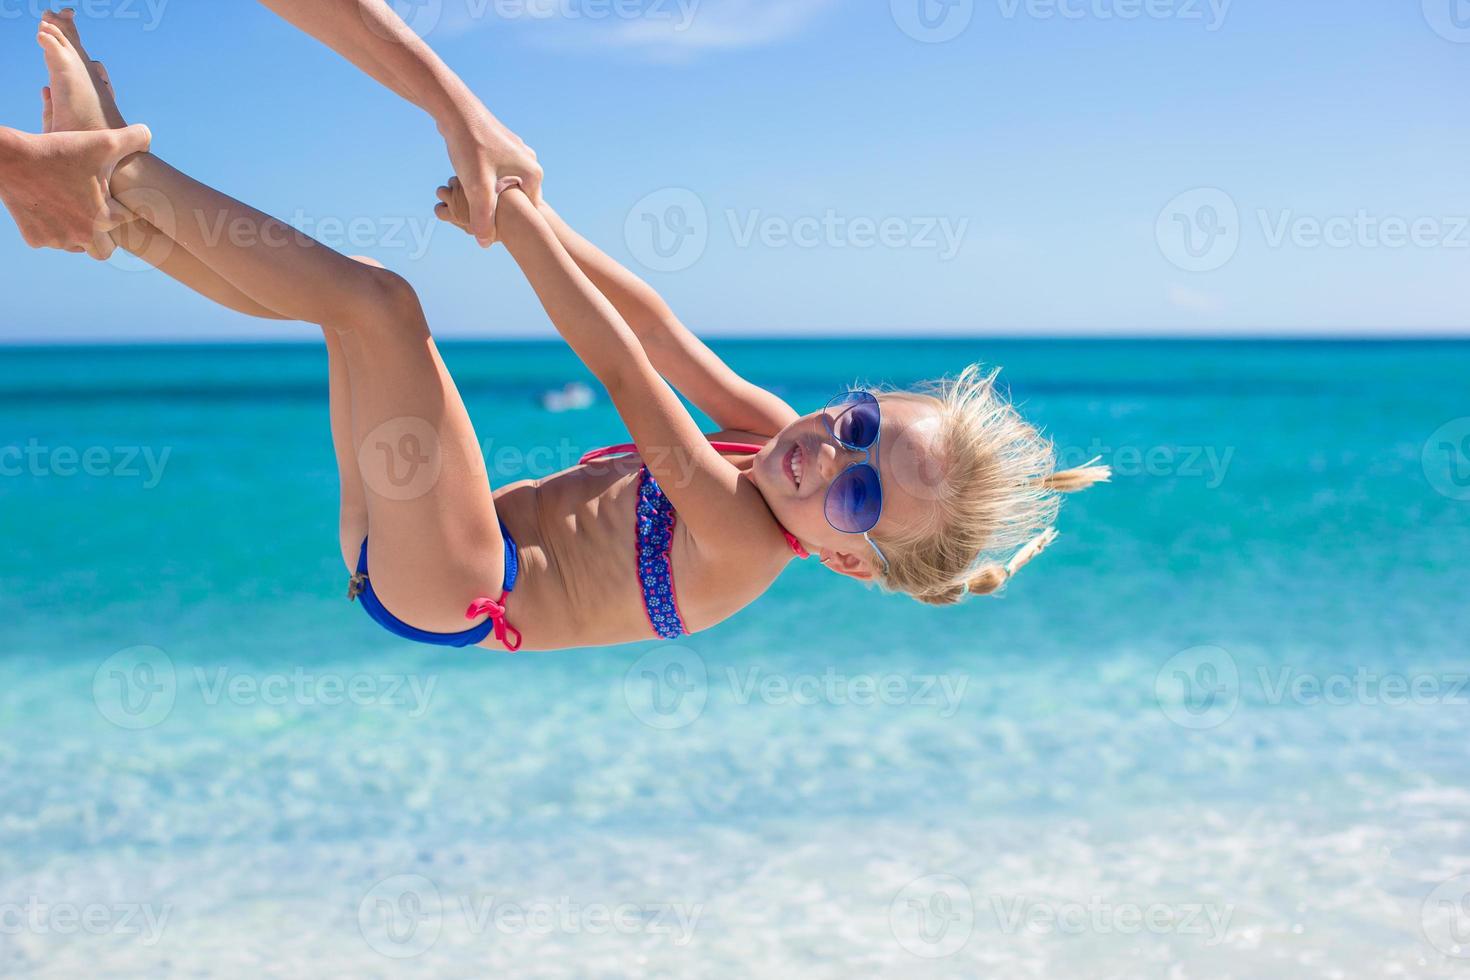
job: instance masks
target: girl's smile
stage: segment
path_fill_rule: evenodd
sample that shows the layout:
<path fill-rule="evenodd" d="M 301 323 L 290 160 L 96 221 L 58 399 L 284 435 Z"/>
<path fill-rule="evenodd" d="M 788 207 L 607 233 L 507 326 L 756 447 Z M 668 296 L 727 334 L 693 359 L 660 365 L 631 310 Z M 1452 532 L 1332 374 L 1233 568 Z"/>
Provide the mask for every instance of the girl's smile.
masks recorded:
<path fill-rule="evenodd" d="M 834 529 L 824 511 L 829 488 L 840 473 L 865 459 L 865 452 L 851 450 L 834 439 L 820 411 L 794 420 L 767 444 L 749 473 L 779 522 L 832 569 L 869 578 L 881 563 L 861 536 Z M 933 408 L 913 399 L 885 394 L 879 396 L 882 408 L 880 444 L 886 448 L 874 458 L 884 489 L 884 514 L 872 533 L 876 538 L 930 518 L 933 492 L 925 493 L 903 474 L 932 472 Z"/>
<path fill-rule="evenodd" d="M 786 474 L 792 482 L 794 489 L 800 490 L 805 454 L 799 444 L 793 444 L 782 461 Z"/>

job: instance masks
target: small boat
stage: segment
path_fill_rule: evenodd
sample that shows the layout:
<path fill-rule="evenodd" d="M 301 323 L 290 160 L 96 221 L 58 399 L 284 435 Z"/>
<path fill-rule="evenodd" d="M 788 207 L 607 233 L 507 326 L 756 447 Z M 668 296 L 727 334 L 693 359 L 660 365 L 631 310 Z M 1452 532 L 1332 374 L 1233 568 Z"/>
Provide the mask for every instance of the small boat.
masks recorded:
<path fill-rule="evenodd" d="M 541 404 L 546 411 L 557 413 L 587 409 L 596 403 L 596 396 L 592 388 L 582 382 L 571 382 L 560 388 L 544 392 L 541 397 Z"/>

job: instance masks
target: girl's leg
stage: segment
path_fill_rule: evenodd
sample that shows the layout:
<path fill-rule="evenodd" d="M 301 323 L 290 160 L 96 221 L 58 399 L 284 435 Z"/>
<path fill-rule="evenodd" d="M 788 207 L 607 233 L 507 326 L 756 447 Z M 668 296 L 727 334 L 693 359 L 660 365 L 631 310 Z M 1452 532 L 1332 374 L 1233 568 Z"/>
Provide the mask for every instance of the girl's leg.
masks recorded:
<path fill-rule="evenodd" d="M 329 361 L 331 434 L 338 464 L 340 491 L 339 539 L 344 561 L 350 571 L 355 571 L 361 544 L 367 534 L 367 514 L 365 493 L 358 469 L 352 435 L 350 376 L 341 340 L 334 330 L 323 329 Z M 196 292 L 228 308 L 255 317 L 280 320 L 286 319 L 255 302 L 162 233 L 147 220 L 139 218 L 112 232 L 115 243 Z M 358 261 L 377 267 L 373 260 L 357 256 Z"/>
<path fill-rule="evenodd" d="M 178 245 L 149 221 L 147 211 L 141 211 L 136 218 L 112 231 L 111 236 L 116 245 L 208 299 L 229 309 L 251 316 L 265 319 L 282 320 L 286 318 L 254 301 Z"/>
<path fill-rule="evenodd" d="M 350 435 L 333 426 L 344 476 L 344 535 L 352 521 L 347 459 L 352 459 L 362 488 L 371 541 L 369 559 L 375 590 L 400 619 L 433 632 L 456 632 L 469 626 L 462 613 L 477 596 L 498 594 L 504 582 L 503 542 L 478 441 L 462 402 L 432 340 L 415 292 L 400 277 L 342 256 L 280 222 L 190 179 L 149 154 L 128 159 L 112 177 L 113 194 L 126 206 L 150 209 L 161 232 L 250 302 L 285 317 L 317 323 L 336 340 L 343 369 L 334 371 L 334 396 L 340 408 L 342 390 L 349 391 L 350 411 L 334 411 L 334 420 L 350 416 Z M 162 209 L 172 220 L 157 221 Z"/>
<path fill-rule="evenodd" d="M 358 467 L 353 434 L 351 381 L 348 361 L 339 336 L 332 330 L 323 328 L 329 363 L 329 387 L 331 436 L 338 467 L 340 493 L 339 516 L 339 542 L 344 563 L 351 574 L 356 572 L 361 544 L 368 537 L 369 519 L 365 489 Z"/>
<path fill-rule="evenodd" d="M 479 444 L 459 396 L 434 345 L 416 295 L 402 278 L 344 257 L 277 220 L 198 183 L 147 153 L 124 160 L 111 177 L 112 193 L 131 210 L 148 210 L 154 226 L 220 279 L 257 306 L 285 318 L 312 322 L 337 335 L 346 369 L 335 376 L 350 390 L 350 441 L 361 477 L 371 536 L 369 560 L 375 593 L 405 622 L 431 632 L 457 632 L 469 626 L 462 613 L 477 596 L 498 595 L 504 582 L 504 545 Z M 42 27 L 56 115 L 65 114 L 77 128 L 107 125 L 97 86 L 71 37 L 48 24 Z"/>

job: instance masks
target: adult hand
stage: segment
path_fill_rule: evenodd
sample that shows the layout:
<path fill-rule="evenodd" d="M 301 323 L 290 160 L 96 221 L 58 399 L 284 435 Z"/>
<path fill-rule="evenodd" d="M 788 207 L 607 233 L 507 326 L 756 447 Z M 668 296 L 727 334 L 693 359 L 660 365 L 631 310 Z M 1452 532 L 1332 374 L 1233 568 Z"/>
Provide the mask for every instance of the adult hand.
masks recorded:
<path fill-rule="evenodd" d="M 534 151 L 481 106 L 441 127 L 452 166 L 462 185 L 467 205 L 467 229 L 483 247 L 488 247 L 496 241 L 495 214 L 499 195 L 512 177 L 533 202 L 540 203 L 543 174 Z"/>
<path fill-rule="evenodd" d="M 149 150 L 151 135 L 146 126 L 135 125 L 125 129 L 89 132 L 61 132 L 38 135 L 0 128 L 0 199 L 16 222 L 26 243 L 33 248 L 54 248 L 87 253 L 102 261 L 110 257 L 115 247 L 108 233 L 131 217 L 129 212 L 109 196 L 108 185 L 112 172 L 124 157 Z"/>

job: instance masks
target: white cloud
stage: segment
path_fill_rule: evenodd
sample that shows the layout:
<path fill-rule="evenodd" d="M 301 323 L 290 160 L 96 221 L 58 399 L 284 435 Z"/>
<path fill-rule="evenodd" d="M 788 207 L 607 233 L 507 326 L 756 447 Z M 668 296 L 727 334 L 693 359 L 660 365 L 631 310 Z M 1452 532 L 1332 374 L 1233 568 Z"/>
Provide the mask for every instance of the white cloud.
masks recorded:
<path fill-rule="evenodd" d="M 612 44 L 632 47 L 665 46 L 687 49 L 720 49 L 757 47 L 786 40 L 797 35 L 827 9 L 835 4 L 835 0 L 691 0 L 692 17 L 681 26 L 671 21 L 644 20 L 622 23 L 611 39 Z"/>
<path fill-rule="evenodd" d="M 440 32 L 461 34 L 481 26 L 513 24 L 523 29 L 530 44 L 573 50 L 622 50 L 655 60 L 687 60 L 703 52 L 757 47 L 778 43 L 796 36 L 841 0 L 464 0 L 468 8 L 451 13 L 448 7 Z"/>

